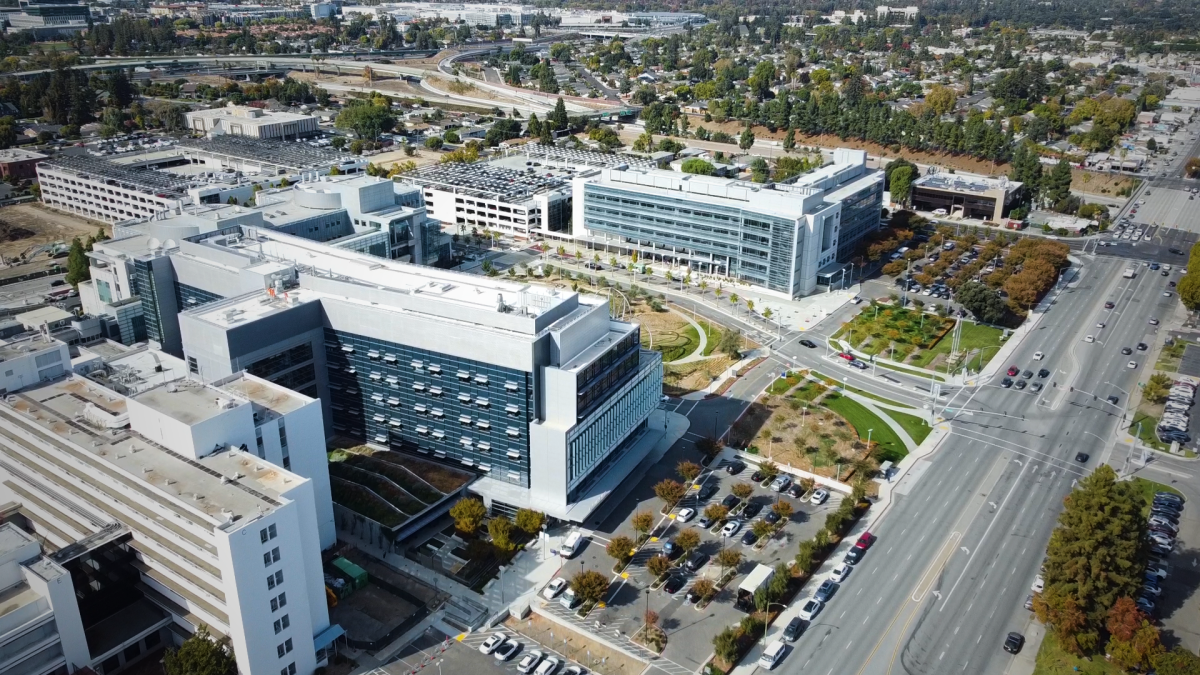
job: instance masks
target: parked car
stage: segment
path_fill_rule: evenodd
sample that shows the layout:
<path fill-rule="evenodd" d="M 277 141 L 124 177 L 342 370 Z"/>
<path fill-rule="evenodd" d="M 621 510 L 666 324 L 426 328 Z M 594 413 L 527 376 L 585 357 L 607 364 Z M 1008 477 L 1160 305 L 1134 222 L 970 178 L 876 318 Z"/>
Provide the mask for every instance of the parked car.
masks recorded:
<path fill-rule="evenodd" d="M 779 475 L 770 483 L 770 489 L 776 492 L 782 492 L 788 489 L 792 484 L 792 480 L 789 476 L 783 475 Z"/>
<path fill-rule="evenodd" d="M 503 633 L 498 632 L 490 636 L 479 646 L 479 650 L 482 654 L 489 655 L 493 654 L 507 639 L 507 636 Z"/>
<path fill-rule="evenodd" d="M 544 657 L 544 654 L 539 650 L 533 650 L 525 655 L 519 662 L 517 666 L 517 671 L 523 674 L 527 674 L 533 672 L 534 670 Z"/>
<path fill-rule="evenodd" d="M 799 617 L 804 620 L 811 621 L 819 614 L 823 607 L 823 603 L 815 598 L 813 598 L 806 601 L 802 606 L 799 613 Z"/>
<path fill-rule="evenodd" d="M 810 500 L 814 505 L 822 505 L 829 499 L 829 492 L 824 488 L 817 488 L 814 492 Z"/>
<path fill-rule="evenodd" d="M 789 642 L 793 642 L 802 635 L 809 625 L 809 622 L 797 616 L 792 619 L 788 624 L 783 633 L 783 639 Z"/>
<path fill-rule="evenodd" d="M 1016 654 L 1020 652 L 1023 646 L 1025 639 L 1023 635 L 1014 631 L 1007 635 L 1003 645 L 1004 650 L 1012 654 Z"/>
<path fill-rule="evenodd" d="M 557 577 L 548 584 L 542 592 L 542 596 L 548 600 L 552 600 L 559 596 L 568 586 L 568 580 L 561 577 Z"/>

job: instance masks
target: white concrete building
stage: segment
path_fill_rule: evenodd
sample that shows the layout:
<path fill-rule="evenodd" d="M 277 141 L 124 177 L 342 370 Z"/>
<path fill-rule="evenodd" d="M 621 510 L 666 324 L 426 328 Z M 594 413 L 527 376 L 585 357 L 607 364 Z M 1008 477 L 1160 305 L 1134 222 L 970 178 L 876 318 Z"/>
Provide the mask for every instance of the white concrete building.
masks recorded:
<path fill-rule="evenodd" d="M 918 15 L 920 9 L 916 6 L 895 7 L 882 5 L 876 7 L 877 20 L 881 22 L 900 22 L 906 24 L 910 24 L 914 22 Z"/>
<path fill-rule="evenodd" d="M 6 342 L 0 341 L 0 392 L 16 391 L 41 382 L 56 379 L 71 369 L 71 358 L 67 344 L 51 337 L 38 335 L 37 336 Z"/>
<path fill-rule="evenodd" d="M 185 113 L 188 128 L 199 133 L 216 135 L 227 134 L 262 139 L 276 138 L 293 139 L 317 133 L 319 119 L 310 115 L 269 111 L 259 108 L 247 106 L 238 106 L 231 103 L 227 107 L 195 111 Z"/>
<path fill-rule="evenodd" d="M 106 673 L 114 672 L 154 634 L 177 643 L 203 623 L 217 636 L 229 635 L 240 673 L 310 674 L 327 661 L 329 644 L 341 631 L 329 623 L 320 556 L 322 546 L 333 542 L 320 403 L 251 376 L 239 375 L 208 385 L 186 380 L 160 385 L 127 397 L 83 377 L 73 375 L 23 391 L 0 406 L 0 503 L 19 504 L 19 513 L 64 567 L 79 559 L 100 572 L 92 586 L 84 573 L 77 588 L 84 639 L 71 641 L 78 652 L 72 663 Z"/>

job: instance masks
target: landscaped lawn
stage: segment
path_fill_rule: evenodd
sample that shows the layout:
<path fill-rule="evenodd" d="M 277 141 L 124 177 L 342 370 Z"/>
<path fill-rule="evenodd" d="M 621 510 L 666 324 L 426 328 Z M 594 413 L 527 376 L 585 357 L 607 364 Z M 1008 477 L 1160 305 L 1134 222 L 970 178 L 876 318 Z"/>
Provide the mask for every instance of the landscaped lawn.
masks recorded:
<path fill-rule="evenodd" d="M 881 402 L 900 407 L 909 408 L 913 408 L 913 406 L 900 403 L 850 385 L 844 385 L 838 384 L 834 379 L 813 370 L 812 374 L 817 377 L 832 385 L 836 385 L 856 394 Z"/>
<path fill-rule="evenodd" d="M 1046 633 L 1037 656 L 1034 675 L 1124 675 L 1124 671 L 1116 666 L 1108 662 L 1101 656 L 1094 656 L 1091 661 L 1076 657 L 1063 651 L 1052 633 Z M 998 648 L 1003 636 L 997 635 L 996 639 Z"/>
<path fill-rule="evenodd" d="M 1159 419 L 1138 410 L 1128 428 L 1132 434 L 1137 435 L 1142 442 L 1151 447 L 1159 450 L 1163 450 L 1167 447 L 1157 438 L 1156 429 Z"/>
<path fill-rule="evenodd" d="M 908 434 L 918 445 L 931 433 L 931 428 L 924 419 L 916 416 L 891 410 L 884 409 L 884 413 L 894 419 Z"/>
<path fill-rule="evenodd" d="M 1169 372 L 1177 372 L 1183 355 L 1188 343 L 1181 340 L 1172 345 L 1164 347 L 1155 366 L 1156 370 L 1161 370 Z"/>
<path fill-rule="evenodd" d="M 953 324 L 952 320 L 922 311 L 885 305 L 867 307 L 837 332 L 834 337 L 845 339 L 857 349 L 869 354 L 889 353 L 889 358 L 894 344 L 896 360 L 901 360 L 915 349 L 926 347 L 932 343 Z M 872 338 L 870 344 L 862 345 L 868 337 Z"/>
<path fill-rule="evenodd" d="M 1000 340 L 1003 334 L 1002 329 L 986 325 L 963 321 L 961 330 L 960 349 L 975 353 L 966 366 L 974 371 L 979 371 L 999 351 L 998 347 L 1004 343 Z M 926 366 L 939 355 L 949 355 L 953 340 L 952 331 L 947 333 L 931 348 L 918 353 L 910 363 L 922 367 Z"/>
<path fill-rule="evenodd" d="M 768 388 L 768 393 L 775 395 L 782 395 L 805 379 L 805 377 L 802 371 L 794 371 L 790 376 L 777 378 Z"/>
<path fill-rule="evenodd" d="M 695 319 L 705 331 L 707 340 L 704 352 L 705 357 L 713 354 L 720 339 L 722 332 L 720 328 L 715 326 L 711 323 L 698 318 Z"/>
<path fill-rule="evenodd" d="M 1143 496 L 1146 505 L 1144 509 L 1144 513 L 1149 514 L 1150 505 L 1153 501 L 1155 493 L 1160 492 L 1169 492 L 1181 496 L 1183 494 L 1178 490 L 1168 485 L 1138 477 L 1136 477 L 1131 480 L 1139 489 Z"/>
<path fill-rule="evenodd" d="M 822 404 L 845 418 L 855 429 L 859 437 L 865 441 L 868 437 L 869 429 L 871 441 L 879 445 L 880 450 L 877 456 L 880 461 L 898 461 L 907 455 L 907 449 L 899 437 L 891 429 L 885 421 L 859 403 L 837 393 L 833 393 L 822 399 Z"/>

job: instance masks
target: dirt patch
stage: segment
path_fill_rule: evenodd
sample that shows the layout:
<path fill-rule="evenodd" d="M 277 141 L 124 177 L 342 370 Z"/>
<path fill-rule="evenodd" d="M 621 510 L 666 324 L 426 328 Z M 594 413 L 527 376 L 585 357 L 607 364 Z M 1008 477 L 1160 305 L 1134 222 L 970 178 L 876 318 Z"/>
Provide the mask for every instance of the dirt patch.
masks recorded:
<path fill-rule="evenodd" d="M 1078 169 L 1073 169 L 1072 174 L 1072 180 L 1071 189 L 1081 192 L 1098 195 L 1104 195 L 1112 197 L 1118 197 L 1118 191 L 1125 190 L 1131 191 L 1141 180 L 1132 177 Z"/>
<path fill-rule="evenodd" d="M 96 233 L 103 227 L 107 233 L 112 231 L 102 223 L 48 209 L 39 203 L 28 203 L 0 207 L 0 254 L 7 258 L 14 258 L 24 254 L 28 256 L 40 253 L 27 261 L 43 260 L 47 257 L 36 250 L 39 246 L 59 242 L 68 246 L 74 237 L 85 238 Z M 21 273 L 32 271 L 24 268 Z"/>
<path fill-rule="evenodd" d="M 663 383 L 664 393 L 676 396 L 704 389 L 735 363 L 733 359 L 727 356 L 722 355 L 711 358 L 679 365 L 664 365 L 664 374 Z"/>
<path fill-rule="evenodd" d="M 597 641 L 580 632 L 548 619 L 536 613 L 531 613 L 528 618 L 523 620 L 511 618 L 504 623 L 506 627 L 542 645 L 550 646 L 553 650 L 586 667 L 589 671 L 606 675 L 635 675 L 642 672 L 646 667 L 646 663 Z"/>
<path fill-rule="evenodd" d="M 415 146 L 418 152 L 412 156 L 408 156 L 402 151 L 398 150 L 386 152 L 367 157 L 368 161 L 378 166 L 390 168 L 394 164 L 402 164 L 411 160 L 418 167 L 439 163 L 443 154 L 420 147 Z"/>
<path fill-rule="evenodd" d="M 668 363 L 691 355 L 700 346 L 698 332 L 685 318 L 674 312 L 668 311 L 656 312 L 645 306 L 635 306 L 635 316 L 631 319 L 642 327 L 642 343 L 644 347 L 656 350 L 663 354 L 664 363 Z"/>
<path fill-rule="evenodd" d="M 353 75 L 334 75 L 332 68 L 322 71 L 319 77 L 313 72 L 290 71 L 286 76 L 295 80 L 313 83 L 318 85 L 331 83 L 351 87 L 360 87 L 368 85 L 359 72 Z M 370 84 L 371 88 L 407 97 L 416 97 L 429 96 L 428 92 L 401 79 L 376 75 Z"/>

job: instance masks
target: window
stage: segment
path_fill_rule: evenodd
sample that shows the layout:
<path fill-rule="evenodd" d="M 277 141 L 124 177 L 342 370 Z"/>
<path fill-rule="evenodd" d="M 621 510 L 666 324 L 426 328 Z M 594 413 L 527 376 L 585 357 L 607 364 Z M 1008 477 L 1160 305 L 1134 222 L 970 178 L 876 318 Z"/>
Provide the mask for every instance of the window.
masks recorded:
<path fill-rule="evenodd" d="M 270 540 L 276 538 L 277 534 L 277 528 L 275 524 L 271 524 L 267 528 Z M 276 556 L 276 560 L 278 559 Z"/>
<path fill-rule="evenodd" d="M 280 675 L 295 675 L 297 671 L 295 663 L 293 662 L 284 668 L 280 670 Z"/>
<path fill-rule="evenodd" d="M 260 529 L 260 539 L 262 543 L 268 542 L 269 538 L 269 534 L 267 528 Z"/>
<path fill-rule="evenodd" d="M 292 651 L 293 647 L 291 638 L 287 638 L 284 643 L 277 645 L 277 655 L 281 658 Z"/>
<path fill-rule="evenodd" d="M 268 567 L 275 562 L 280 561 L 280 551 L 278 546 L 270 551 L 263 554 L 264 562 L 264 566 Z"/>
<path fill-rule="evenodd" d="M 280 570 L 271 575 L 268 576 L 268 589 L 274 589 L 277 585 L 281 585 L 283 582 L 283 572 L 284 571 Z"/>

